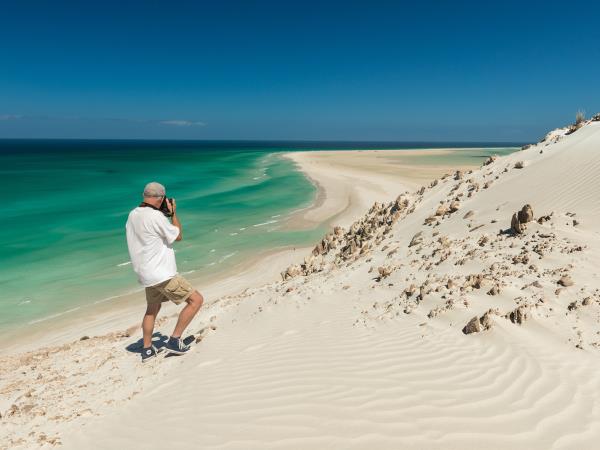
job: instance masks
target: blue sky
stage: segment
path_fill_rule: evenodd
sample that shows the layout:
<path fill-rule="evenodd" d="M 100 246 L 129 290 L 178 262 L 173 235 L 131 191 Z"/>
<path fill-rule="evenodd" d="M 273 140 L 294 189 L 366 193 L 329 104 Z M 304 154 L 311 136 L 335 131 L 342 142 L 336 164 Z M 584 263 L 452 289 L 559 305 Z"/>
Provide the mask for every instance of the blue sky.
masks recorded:
<path fill-rule="evenodd" d="M 3 2 L 0 24 L 0 137 L 219 139 L 532 141 L 550 129 L 571 122 L 580 108 L 590 115 L 600 111 L 600 7 L 597 2 L 476 1 L 472 2 L 308 2 L 226 2 L 146 1 L 134 2 Z"/>

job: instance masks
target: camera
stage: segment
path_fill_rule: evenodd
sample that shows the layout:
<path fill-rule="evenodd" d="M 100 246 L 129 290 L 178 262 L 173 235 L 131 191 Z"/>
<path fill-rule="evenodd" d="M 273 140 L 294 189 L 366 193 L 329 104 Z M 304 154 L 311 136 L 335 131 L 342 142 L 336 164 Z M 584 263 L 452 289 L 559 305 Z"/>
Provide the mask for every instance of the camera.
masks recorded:
<path fill-rule="evenodd" d="M 159 209 L 166 217 L 172 217 L 173 213 L 170 211 L 168 201 L 172 206 L 173 200 L 173 198 L 170 198 L 164 197 Z"/>

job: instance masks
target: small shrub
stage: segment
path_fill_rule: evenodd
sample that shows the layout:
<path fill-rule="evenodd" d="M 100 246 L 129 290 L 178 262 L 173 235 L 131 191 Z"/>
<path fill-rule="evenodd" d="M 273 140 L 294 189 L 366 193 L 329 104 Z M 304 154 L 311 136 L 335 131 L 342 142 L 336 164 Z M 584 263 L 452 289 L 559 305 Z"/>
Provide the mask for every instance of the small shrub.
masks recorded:
<path fill-rule="evenodd" d="M 568 130 L 566 134 L 570 134 L 573 133 L 583 126 L 585 121 L 585 113 L 581 110 L 576 113 L 576 120 L 574 124 L 570 125 Z"/>

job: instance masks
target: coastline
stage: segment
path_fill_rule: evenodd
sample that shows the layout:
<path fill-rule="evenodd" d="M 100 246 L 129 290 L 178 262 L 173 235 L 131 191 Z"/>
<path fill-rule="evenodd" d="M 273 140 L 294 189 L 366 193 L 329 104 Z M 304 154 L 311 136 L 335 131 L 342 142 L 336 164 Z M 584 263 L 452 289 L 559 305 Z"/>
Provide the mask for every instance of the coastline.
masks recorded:
<path fill-rule="evenodd" d="M 389 201 L 408 189 L 416 189 L 421 183 L 442 175 L 453 169 L 454 165 L 411 164 L 405 158 L 419 156 L 449 155 L 457 149 L 423 149 L 419 150 L 332 150 L 273 153 L 294 162 L 297 168 L 316 188 L 316 194 L 310 205 L 303 209 L 292 212 L 282 227 L 287 229 L 300 230 L 321 227 L 325 229 L 336 225 L 348 226 L 376 201 Z M 61 345 L 84 336 L 97 336 L 119 329 L 131 329 L 137 325 L 143 312 L 144 298 L 143 289 L 139 288 L 133 292 L 112 296 L 105 300 L 82 306 L 36 321 L 14 331 L 0 343 L 0 352 L 7 354 L 32 350 L 41 346 Z M 291 264 L 302 260 L 314 243 L 309 241 L 307 248 L 284 247 L 265 249 L 253 256 L 214 273 L 194 273 L 187 275 L 194 286 L 204 294 L 208 304 L 218 297 L 234 294 L 236 289 L 240 290 L 279 280 L 281 271 Z M 168 303 L 161 314 L 170 315 L 178 309 Z M 468 169 L 477 165 L 463 165 L 462 169 Z"/>
<path fill-rule="evenodd" d="M 421 166 L 369 151 L 334 155 L 318 152 L 298 153 L 298 166 L 320 188 L 311 207 L 295 212 L 287 227 L 322 220 L 329 226 L 352 222 L 352 211 L 374 194 L 378 204 L 360 212 L 356 226 L 335 234 L 336 244 L 314 258 L 310 246 L 257 258 L 258 263 L 224 280 L 188 328 L 197 338 L 198 347 L 184 358 L 164 357 L 143 365 L 139 363 L 139 304 L 130 317 L 136 326 L 126 330 L 127 317 L 114 311 L 114 320 L 97 320 L 106 332 L 82 341 L 65 329 L 61 345 L 0 357 L 3 382 L 0 409 L 6 424 L 3 433 L 12 448 L 59 441 L 65 449 L 128 446 L 150 419 L 172 428 L 183 416 L 202 425 L 179 433 L 181 443 L 210 447 L 293 449 L 314 445 L 346 448 L 360 442 L 359 448 L 462 448 L 473 440 L 465 434 L 480 424 L 479 442 L 492 448 L 499 442 L 513 447 L 546 448 L 548 443 L 569 443 L 582 426 L 590 430 L 581 443 L 600 436 L 600 417 L 590 406 L 598 396 L 592 374 L 598 371 L 597 313 L 600 295 L 595 287 L 598 239 L 593 226 L 599 215 L 593 181 L 599 162 L 594 149 L 600 137 L 598 124 L 592 124 L 562 142 L 543 144 L 489 161 L 474 170 L 453 163 L 453 171 L 434 158 Z M 535 218 L 519 236 L 506 230 L 511 216 L 527 202 L 534 206 Z M 175 322 L 175 307 L 159 318 L 155 339 L 163 339 Z M 304 262 L 303 268 L 282 282 L 278 275 L 288 262 Z M 167 436 L 158 436 L 148 448 L 180 447 Z M 559 175 L 566 169 L 583 174 L 577 182 Z M 425 170 L 437 170 L 434 181 L 421 182 Z M 413 190 L 397 199 L 396 187 L 406 187 Z"/>
<path fill-rule="evenodd" d="M 391 201 L 403 192 L 416 190 L 422 185 L 453 170 L 459 169 L 464 170 L 472 169 L 480 165 L 478 161 L 458 165 L 450 161 L 446 164 L 411 163 L 410 159 L 419 158 L 425 160 L 432 156 L 450 156 L 457 150 L 473 151 L 475 149 L 439 149 L 433 148 L 414 150 L 335 150 L 288 152 L 282 155 L 291 159 L 304 174 L 317 188 L 318 193 L 314 203 L 306 210 L 298 212 L 293 219 L 293 227 L 308 227 L 325 222 L 331 225 L 348 226 L 368 209 L 375 201 L 384 202 Z"/>

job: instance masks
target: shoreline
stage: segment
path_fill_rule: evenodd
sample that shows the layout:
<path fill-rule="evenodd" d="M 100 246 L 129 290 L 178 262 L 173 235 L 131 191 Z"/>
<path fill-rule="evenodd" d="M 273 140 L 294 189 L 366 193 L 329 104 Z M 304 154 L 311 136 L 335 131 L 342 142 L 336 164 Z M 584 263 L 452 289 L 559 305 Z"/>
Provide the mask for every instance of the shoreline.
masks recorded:
<path fill-rule="evenodd" d="M 389 201 L 408 189 L 416 189 L 421 181 L 435 178 L 455 168 L 454 164 L 429 166 L 404 163 L 391 170 L 386 169 L 390 158 L 402 161 L 405 157 L 446 155 L 461 149 L 422 149 L 418 150 L 330 150 L 275 153 L 294 162 L 297 168 L 316 188 L 315 197 L 309 206 L 292 212 L 282 226 L 286 229 L 300 230 L 339 225 L 346 227 L 365 212 L 375 201 Z M 86 336 L 106 334 L 117 328 L 130 329 L 139 324 L 145 302 L 143 289 L 139 288 L 133 292 L 112 296 L 88 305 L 82 305 L 46 318 L 42 318 L 17 329 L 1 342 L 0 351 L 7 355 L 39 348 L 39 342 L 44 342 L 43 346 L 59 345 Z M 191 274 L 188 279 L 206 297 L 208 306 L 218 297 L 233 294 L 235 290 L 251 287 L 279 280 L 281 271 L 294 262 L 299 262 L 312 248 L 313 241 L 306 247 L 290 247 L 267 248 L 252 257 L 216 272 Z M 169 303 L 164 309 L 167 315 L 177 308 Z M 252 270 L 257 266 L 262 270 Z"/>

